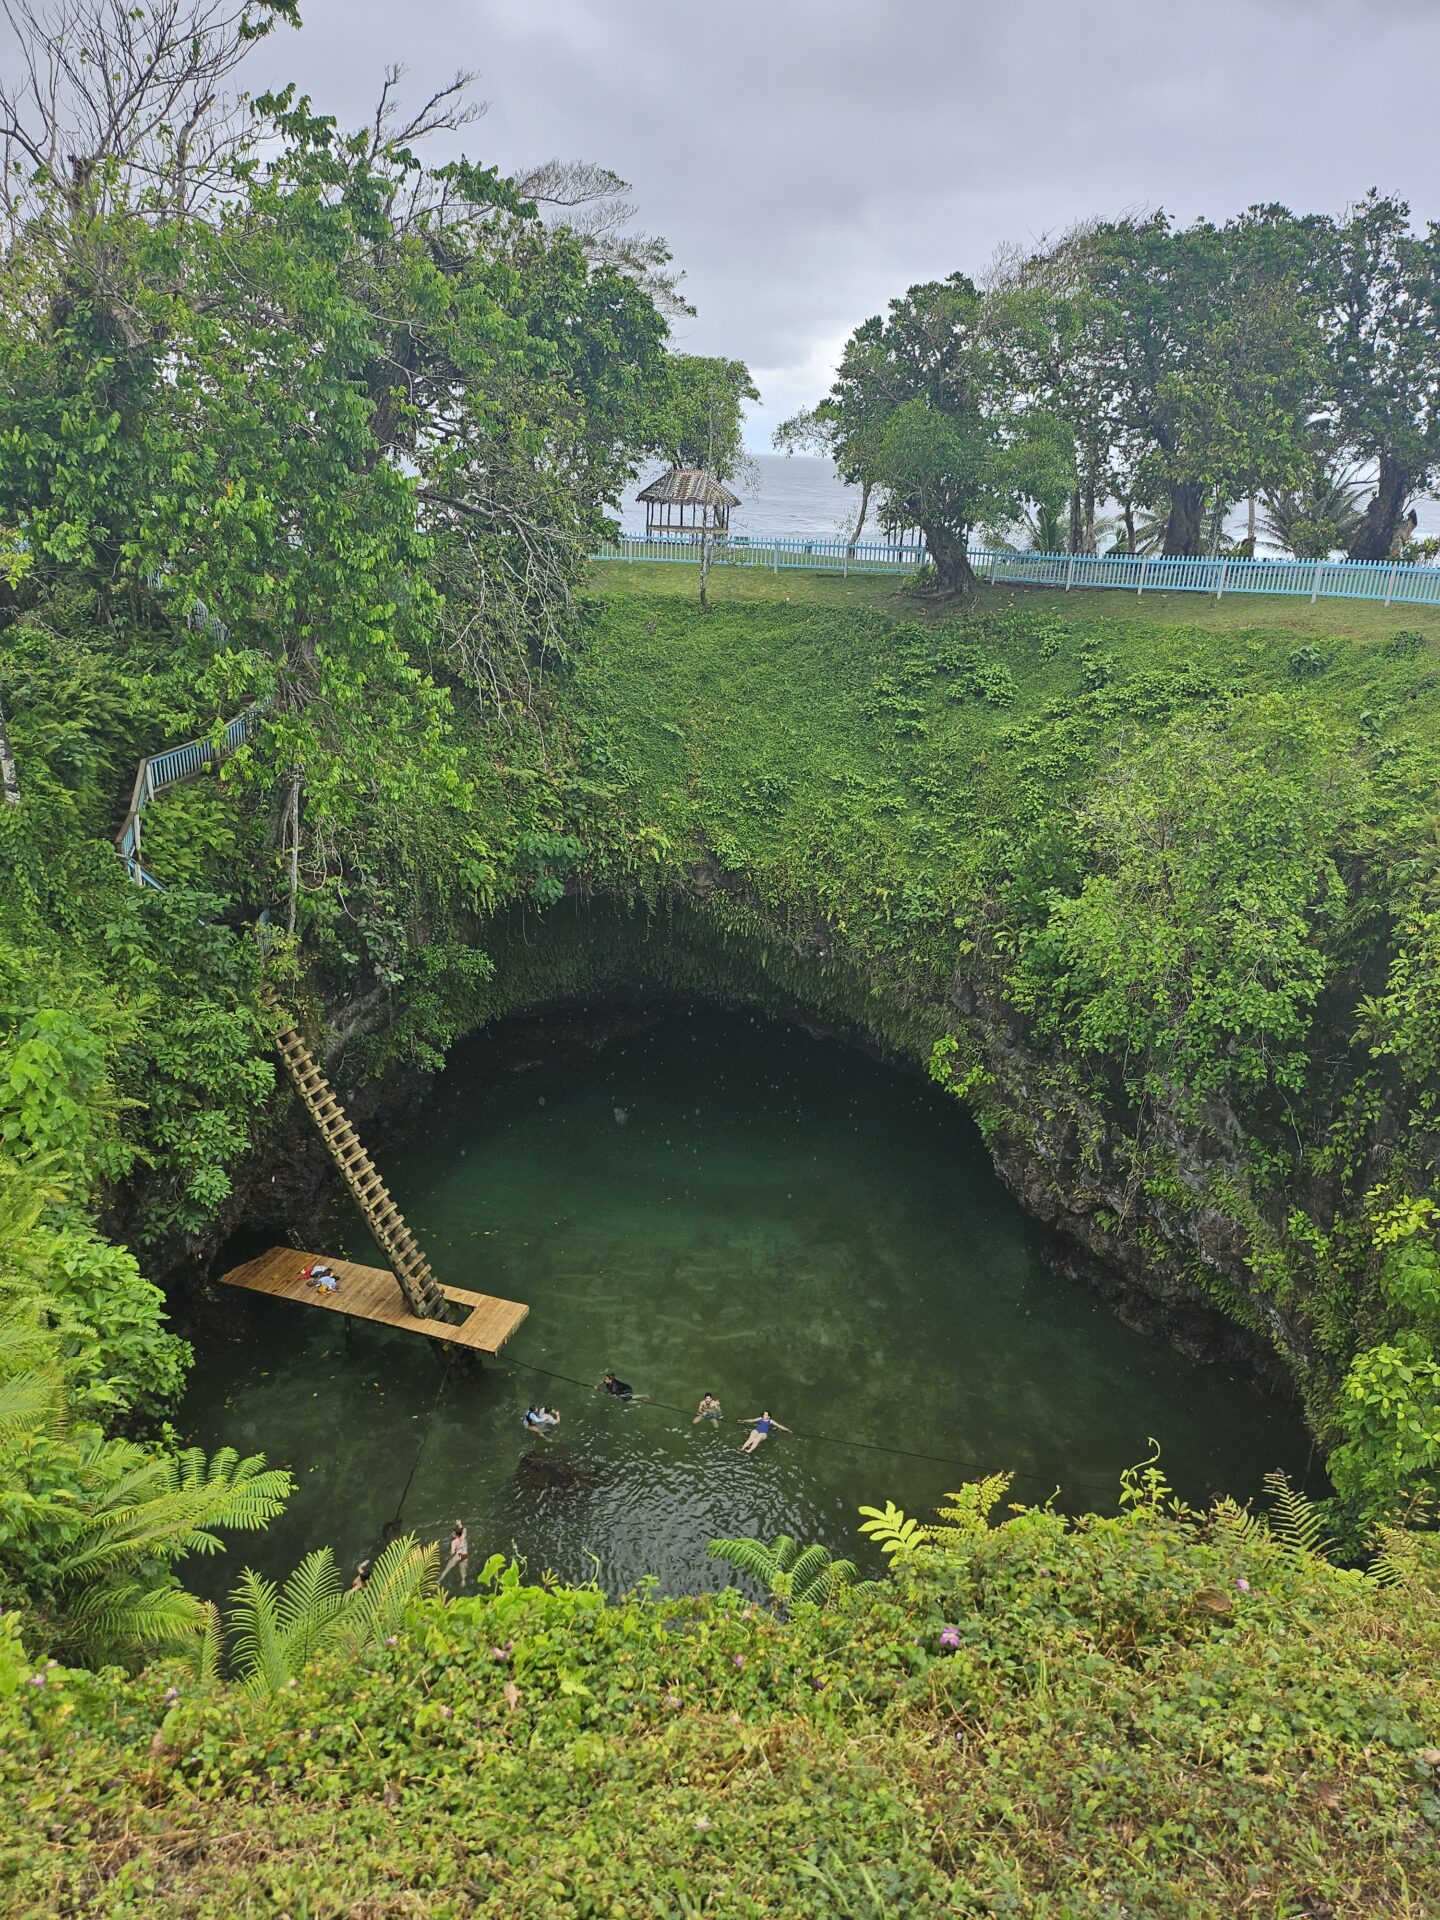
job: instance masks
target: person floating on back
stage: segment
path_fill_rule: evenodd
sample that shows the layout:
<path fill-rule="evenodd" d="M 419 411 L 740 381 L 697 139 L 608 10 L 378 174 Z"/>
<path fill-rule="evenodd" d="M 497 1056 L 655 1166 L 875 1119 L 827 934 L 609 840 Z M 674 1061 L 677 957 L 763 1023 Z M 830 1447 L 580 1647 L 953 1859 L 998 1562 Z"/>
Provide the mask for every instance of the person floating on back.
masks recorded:
<path fill-rule="evenodd" d="M 459 1586 L 463 1589 L 465 1585 L 468 1556 L 468 1535 L 462 1520 L 457 1519 L 452 1531 L 449 1544 L 450 1555 L 439 1577 L 442 1582 L 454 1567 L 459 1569 Z"/>
<path fill-rule="evenodd" d="M 637 1395 L 629 1384 L 618 1379 L 611 1370 L 607 1370 L 594 1390 L 602 1390 L 613 1396 L 626 1400 L 644 1399 L 646 1396 Z"/>
<path fill-rule="evenodd" d="M 717 1397 L 707 1391 L 702 1396 L 692 1424 L 699 1424 L 703 1422 L 719 1422 L 722 1417 L 721 1403 Z"/>
<path fill-rule="evenodd" d="M 773 1419 L 768 1410 L 764 1410 L 760 1416 L 754 1419 L 752 1430 L 747 1437 L 740 1450 L 744 1454 L 751 1454 L 766 1439 L 772 1430 L 791 1431 L 788 1427 Z M 750 1424 L 748 1418 L 739 1424 Z"/>
<path fill-rule="evenodd" d="M 531 1404 L 523 1417 L 522 1424 L 527 1431 L 537 1431 L 542 1433 L 550 1423 L 547 1419 L 544 1410 L 537 1405 Z"/>

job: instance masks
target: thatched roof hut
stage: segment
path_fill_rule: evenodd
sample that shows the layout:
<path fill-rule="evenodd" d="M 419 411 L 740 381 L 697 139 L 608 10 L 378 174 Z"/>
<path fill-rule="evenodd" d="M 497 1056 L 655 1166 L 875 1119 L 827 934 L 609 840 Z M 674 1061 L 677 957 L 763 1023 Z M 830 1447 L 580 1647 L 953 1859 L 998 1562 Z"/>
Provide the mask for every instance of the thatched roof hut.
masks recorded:
<path fill-rule="evenodd" d="M 742 503 L 716 477 L 704 469 L 671 469 L 640 491 L 637 497 L 647 508 L 646 537 L 672 532 L 727 532 L 730 511 Z"/>

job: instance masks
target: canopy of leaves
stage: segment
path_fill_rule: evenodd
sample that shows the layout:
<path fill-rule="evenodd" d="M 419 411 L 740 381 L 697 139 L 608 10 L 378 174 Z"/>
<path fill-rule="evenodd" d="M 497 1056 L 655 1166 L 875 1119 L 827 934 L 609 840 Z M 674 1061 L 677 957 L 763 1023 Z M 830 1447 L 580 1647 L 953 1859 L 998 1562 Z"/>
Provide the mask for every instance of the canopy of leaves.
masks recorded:
<path fill-rule="evenodd" d="M 880 491 L 884 517 L 892 527 L 922 529 L 943 592 L 953 591 L 971 578 L 965 549 L 971 529 L 983 523 L 1013 518 L 1027 501 L 1053 501 L 1064 496 L 1074 472 L 1067 437 L 1053 415 L 1031 404 L 1017 385 L 1013 354 L 1033 319 L 1033 306 L 1016 299 L 997 309 L 961 274 L 945 280 L 917 287 L 856 330 L 845 346 L 832 392 L 817 409 L 841 475 Z"/>

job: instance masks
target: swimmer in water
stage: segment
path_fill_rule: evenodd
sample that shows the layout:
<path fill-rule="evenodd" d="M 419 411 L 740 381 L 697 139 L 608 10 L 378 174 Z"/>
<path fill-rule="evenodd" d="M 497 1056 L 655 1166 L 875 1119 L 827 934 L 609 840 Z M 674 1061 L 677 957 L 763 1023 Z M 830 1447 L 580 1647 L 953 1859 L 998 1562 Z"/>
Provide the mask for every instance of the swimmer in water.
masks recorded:
<path fill-rule="evenodd" d="M 787 1427 L 772 1418 L 768 1410 L 764 1410 L 761 1415 L 754 1419 L 751 1431 L 740 1450 L 744 1454 L 751 1454 L 767 1438 L 772 1430 L 791 1431 Z M 748 1419 L 739 1424 L 750 1424 Z"/>

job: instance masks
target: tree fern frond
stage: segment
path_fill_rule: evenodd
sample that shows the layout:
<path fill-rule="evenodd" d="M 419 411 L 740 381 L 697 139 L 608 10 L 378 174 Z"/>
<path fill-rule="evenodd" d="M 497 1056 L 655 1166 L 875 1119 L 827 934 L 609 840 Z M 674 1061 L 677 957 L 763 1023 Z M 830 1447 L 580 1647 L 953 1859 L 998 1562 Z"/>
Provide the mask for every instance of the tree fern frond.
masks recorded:
<path fill-rule="evenodd" d="M 1291 1487 L 1287 1475 L 1279 1471 L 1266 1473 L 1264 1484 L 1274 1506 L 1269 1521 L 1270 1530 L 1276 1542 L 1288 1558 L 1298 1564 L 1327 1559 L 1336 1544 L 1325 1534 L 1323 1516 L 1319 1508 L 1304 1495 Z"/>
<path fill-rule="evenodd" d="M 776 1548 L 759 1539 L 748 1537 L 729 1539 L 711 1539 L 707 1549 L 710 1556 L 721 1560 L 772 1591 L 776 1579 L 786 1572 L 788 1563 L 777 1554 Z M 786 1541 L 786 1536 L 780 1536 L 779 1544 Z"/>
<path fill-rule="evenodd" d="M 196 1680 L 206 1686 L 220 1681 L 224 1634 L 223 1618 L 218 1607 L 212 1602 L 205 1602 L 203 1608 L 204 1617 L 190 1653 L 190 1668 Z"/>
<path fill-rule="evenodd" d="M 279 1595 L 276 1610 L 276 1629 L 285 1647 L 287 1661 L 293 1671 L 304 1665 L 315 1649 L 325 1641 L 345 1596 L 332 1551 L 328 1546 L 309 1553 L 287 1579 Z"/>
<path fill-rule="evenodd" d="M 255 1693 L 278 1690 L 291 1676 L 286 1650 L 278 1623 L 278 1590 L 273 1582 L 246 1568 L 231 1596 L 231 1608 L 227 1623 L 234 1642 L 234 1667 L 246 1690 Z"/>
<path fill-rule="evenodd" d="M 798 1553 L 788 1571 L 790 1594 L 794 1600 L 823 1601 L 829 1589 L 828 1572 L 831 1562 L 828 1550 L 820 1543 L 813 1543 Z"/>
<path fill-rule="evenodd" d="M 63 1432 L 66 1395 L 64 1376 L 60 1368 L 52 1363 L 12 1374 L 0 1382 L 0 1440 L 17 1438 L 26 1434 Z"/>
<path fill-rule="evenodd" d="M 191 1644 L 205 1627 L 205 1604 L 180 1587 L 145 1587 L 131 1584 L 93 1587 L 81 1595 L 67 1614 L 66 1629 L 91 1656 L 118 1648 L 155 1650 Z"/>
<path fill-rule="evenodd" d="M 399 1626 L 408 1607 L 435 1584 L 440 1550 L 432 1543 L 422 1547 L 411 1534 L 391 1541 L 374 1561 L 362 1590 L 344 1596 L 335 1620 L 335 1638 L 356 1652 Z"/>

